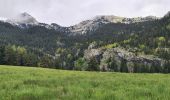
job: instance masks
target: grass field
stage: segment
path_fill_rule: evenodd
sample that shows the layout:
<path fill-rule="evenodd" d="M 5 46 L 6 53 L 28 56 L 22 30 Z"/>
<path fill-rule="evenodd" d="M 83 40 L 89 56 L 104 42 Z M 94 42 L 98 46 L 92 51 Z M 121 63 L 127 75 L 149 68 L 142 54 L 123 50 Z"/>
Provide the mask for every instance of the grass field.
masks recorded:
<path fill-rule="evenodd" d="M 0 66 L 0 100 L 170 100 L 170 75 L 166 74 L 135 74 L 115 73 L 111 73 L 91 72 L 83 72 L 67 71 L 47 69 L 35 68 L 22 67 L 6 66 Z"/>

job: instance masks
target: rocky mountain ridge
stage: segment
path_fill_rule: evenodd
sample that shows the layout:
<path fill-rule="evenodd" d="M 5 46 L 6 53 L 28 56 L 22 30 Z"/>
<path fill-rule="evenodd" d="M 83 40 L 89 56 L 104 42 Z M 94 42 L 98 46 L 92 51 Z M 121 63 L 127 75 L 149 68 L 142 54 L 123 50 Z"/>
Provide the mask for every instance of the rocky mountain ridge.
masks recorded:
<path fill-rule="evenodd" d="M 102 26 L 103 25 L 110 23 L 121 23 L 128 24 L 141 22 L 152 21 L 160 19 L 160 18 L 153 16 L 142 17 L 130 18 L 120 17 L 112 15 L 108 16 L 97 16 L 90 20 L 86 20 L 81 22 L 78 24 L 68 27 L 64 27 L 57 24 L 53 23 L 51 25 L 43 23 L 38 22 L 36 19 L 29 14 L 25 12 L 26 13 L 22 13 L 15 17 L 11 19 L 5 21 L 13 25 L 17 26 L 21 28 L 29 28 L 31 26 L 43 26 L 49 29 L 55 29 L 57 31 L 73 35 L 82 35 L 88 33 L 90 33 L 96 30 Z"/>
<path fill-rule="evenodd" d="M 128 24 L 141 22 L 152 21 L 160 19 L 154 16 L 141 17 L 133 18 L 129 18 L 114 16 L 98 16 L 96 17 L 91 20 L 87 20 L 79 23 L 79 24 L 72 26 L 69 28 L 71 33 L 76 34 L 85 34 L 89 32 L 92 32 L 99 28 L 103 25 L 110 23 L 121 23 Z"/>

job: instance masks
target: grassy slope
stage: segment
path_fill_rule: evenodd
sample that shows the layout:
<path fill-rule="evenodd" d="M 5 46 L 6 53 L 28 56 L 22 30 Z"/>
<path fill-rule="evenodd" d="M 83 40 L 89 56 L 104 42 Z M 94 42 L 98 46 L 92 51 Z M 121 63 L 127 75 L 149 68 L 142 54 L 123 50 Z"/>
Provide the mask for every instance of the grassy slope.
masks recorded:
<path fill-rule="evenodd" d="M 157 100 L 166 100 L 170 99 L 170 75 L 158 74 L 132 74 L 110 73 L 88 72 L 83 72 L 65 71 L 48 69 L 32 68 L 19 67 L 7 66 L 0 66 L 0 100 L 57 100 L 115 100 L 113 99 L 119 100 L 123 100 L 127 99 L 132 100 L 136 99 L 141 100 L 150 100 L 148 99 Z"/>

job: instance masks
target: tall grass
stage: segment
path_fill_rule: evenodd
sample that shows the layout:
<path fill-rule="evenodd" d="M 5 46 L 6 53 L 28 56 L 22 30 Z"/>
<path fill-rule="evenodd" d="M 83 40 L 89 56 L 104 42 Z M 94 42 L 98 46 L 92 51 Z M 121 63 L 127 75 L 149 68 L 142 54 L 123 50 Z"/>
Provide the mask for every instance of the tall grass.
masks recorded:
<path fill-rule="evenodd" d="M 170 75 L 166 74 L 137 74 L 115 73 L 111 73 L 91 72 L 85 72 L 67 71 L 47 69 L 35 68 L 18 67 L 8 66 L 0 66 L 0 100 L 170 100 Z"/>

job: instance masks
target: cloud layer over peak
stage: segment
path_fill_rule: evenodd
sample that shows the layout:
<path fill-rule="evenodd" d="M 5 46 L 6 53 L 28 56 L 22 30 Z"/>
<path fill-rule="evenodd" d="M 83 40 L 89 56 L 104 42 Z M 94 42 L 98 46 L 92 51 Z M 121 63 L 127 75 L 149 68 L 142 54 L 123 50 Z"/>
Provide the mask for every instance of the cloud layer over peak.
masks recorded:
<path fill-rule="evenodd" d="M 0 0 L 0 17 L 5 17 L 10 18 L 15 16 L 20 13 L 25 12 L 27 12 L 36 18 L 38 21 L 46 23 L 57 23 L 64 26 L 67 26 L 75 24 L 83 20 L 91 18 L 97 15 L 112 15 L 128 17 L 146 16 L 151 15 L 158 16 L 158 17 L 162 16 L 167 13 L 170 9 L 170 0 Z"/>

